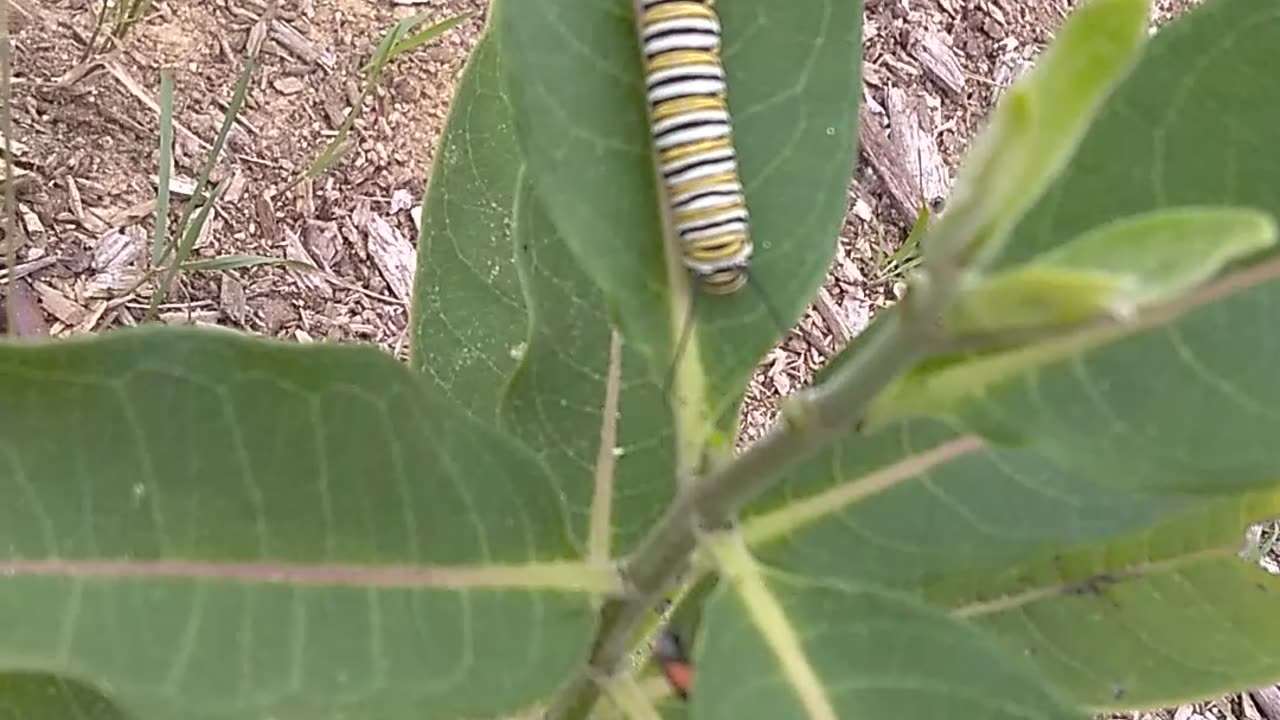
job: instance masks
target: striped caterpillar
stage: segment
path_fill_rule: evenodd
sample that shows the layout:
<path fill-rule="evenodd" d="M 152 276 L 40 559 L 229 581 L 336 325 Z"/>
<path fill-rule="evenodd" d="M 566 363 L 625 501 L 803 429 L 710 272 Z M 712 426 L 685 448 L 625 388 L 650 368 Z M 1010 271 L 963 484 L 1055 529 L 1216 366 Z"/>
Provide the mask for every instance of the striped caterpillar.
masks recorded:
<path fill-rule="evenodd" d="M 748 214 L 733 144 L 731 121 L 727 105 L 725 75 L 720 56 L 721 41 L 719 20 L 711 0 L 640 0 L 640 33 L 651 128 L 666 197 L 680 243 L 683 264 L 709 293 L 720 295 L 733 294 L 747 282 L 747 272 L 752 253 Z"/>

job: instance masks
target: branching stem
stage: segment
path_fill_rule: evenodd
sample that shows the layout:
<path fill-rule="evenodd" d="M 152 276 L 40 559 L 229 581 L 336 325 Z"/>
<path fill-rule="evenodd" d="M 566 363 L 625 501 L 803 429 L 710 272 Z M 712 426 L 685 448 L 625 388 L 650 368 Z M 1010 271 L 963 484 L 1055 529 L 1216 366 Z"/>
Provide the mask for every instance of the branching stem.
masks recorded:
<path fill-rule="evenodd" d="M 563 690 L 545 714 L 546 720 L 586 720 L 600 693 L 594 678 L 614 674 L 629 653 L 632 639 L 647 615 L 685 569 L 696 547 L 699 528 L 721 528 L 730 524 L 741 506 L 772 487 L 786 469 L 816 454 L 831 443 L 848 435 L 874 397 L 899 375 L 943 346 L 945 339 L 940 331 L 940 319 L 956 288 L 960 270 L 957 258 L 947 254 L 932 258 L 928 276 L 915 283 L 883 329 L 825 384 L 798 396 L 787 411 L 789 419 L 729 463 L 714 468 L 699 482 L 688 484 L 622 569 L 634 594 L 607 602 L 601 609 L 600 630 L 586 669 Z"/>

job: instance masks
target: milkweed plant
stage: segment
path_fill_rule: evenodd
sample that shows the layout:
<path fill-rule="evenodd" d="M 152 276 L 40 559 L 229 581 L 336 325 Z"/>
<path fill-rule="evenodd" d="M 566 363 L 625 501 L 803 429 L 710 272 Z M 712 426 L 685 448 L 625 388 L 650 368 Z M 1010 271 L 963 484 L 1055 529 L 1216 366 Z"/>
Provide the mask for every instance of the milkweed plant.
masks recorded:
<path fill-rule="evenodd" d="M 690 260 L 690 226 L 655 142 L 661 114 L 632 1 L 491 0 L 484 34 L 466 64 L 425 190 L 407 365 L 371 347 L 334 343 L 300 346 L 224 330 L 147 326 L 88 337 L 0 343 L 0 714 L 16 718 L 440 718 L 1065 718 L 1190 701 L 1280 680 L 1280 581 L 1239 556 L 1244 529 L 1280 509 L 1280 350 L 1275 213 L 1280 206 L 1280 75 L 1272 71 L 1280 14 L 1269 0 L 1209 0 L 1151 35 L 1147 0 L 1081 1 L 1031 70 L 1007 89 L 966 155 L 945 211 L 927 225 L 905 294 L 826 364 L 811 387 L 783 401 L 778 423 L 739 450 L 737 416 L 751 371 L 813 299 L 833 259 L 857 152 L 861 3 L 829 0 L 723 0 L 705 23 L 651 30 L 694 45 L 712 28 L 727 104 L 680 109 L 700 129 L 732 119 L 732 172 L 719 189 L 744 206 L 751 253 L 734 255 L 747 288 L 714 294 Z M 646 2 L 647 7 L 687 19 L 691 2 Z"/>

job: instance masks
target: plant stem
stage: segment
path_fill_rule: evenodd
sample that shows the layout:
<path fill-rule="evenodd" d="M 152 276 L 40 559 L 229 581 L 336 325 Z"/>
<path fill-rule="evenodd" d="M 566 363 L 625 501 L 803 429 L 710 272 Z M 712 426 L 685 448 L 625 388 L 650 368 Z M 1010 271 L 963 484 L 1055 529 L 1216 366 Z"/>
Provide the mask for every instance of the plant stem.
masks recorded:
<path fill-rule="evenodd" d="M 716 469 L 681 493 L 622 569 L 633 594 L 606 603 L 601 610 L 600 632 L 585 670 L 562 691 L 545 714 L 547 720 L 585 720 L 599 696 L 599 689 L 591 678 L 612 676 L 629 652 L 631 639 L 648 614 L 685 568 L 696 545 L 699 530 L 727 527 L 741 506 L 771 488 L 787 468 L 810 457 L 851 431 L 873 398 L 896 377 L 944 345 L 939 319 L 958 285 L 959 265 L 950 254 L 937 257 L 927 277 L 920 278 L 898 306 L 886 327 L 824 385 L 800 395 L 784 409 L 788 420 L 732 461 Z"/>

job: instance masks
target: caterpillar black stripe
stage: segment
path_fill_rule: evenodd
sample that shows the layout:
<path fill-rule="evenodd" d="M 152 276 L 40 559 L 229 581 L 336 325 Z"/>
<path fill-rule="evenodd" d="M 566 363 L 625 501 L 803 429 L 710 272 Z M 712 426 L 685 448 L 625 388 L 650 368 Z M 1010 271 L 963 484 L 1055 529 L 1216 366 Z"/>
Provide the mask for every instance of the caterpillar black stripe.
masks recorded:
<path fill-rule="evenodd" d="M 752 253 L 748 215 L 733 144 L 724 70 L 720 55 L 721 44 L 720 23 L 711 0 L 640 0 L 640 27 L 651 128 L 665 192 L 681 247 L 683 263 L 709 293 L 722 295 L 734 293 L 748 281 L 747 271 Z"/>

